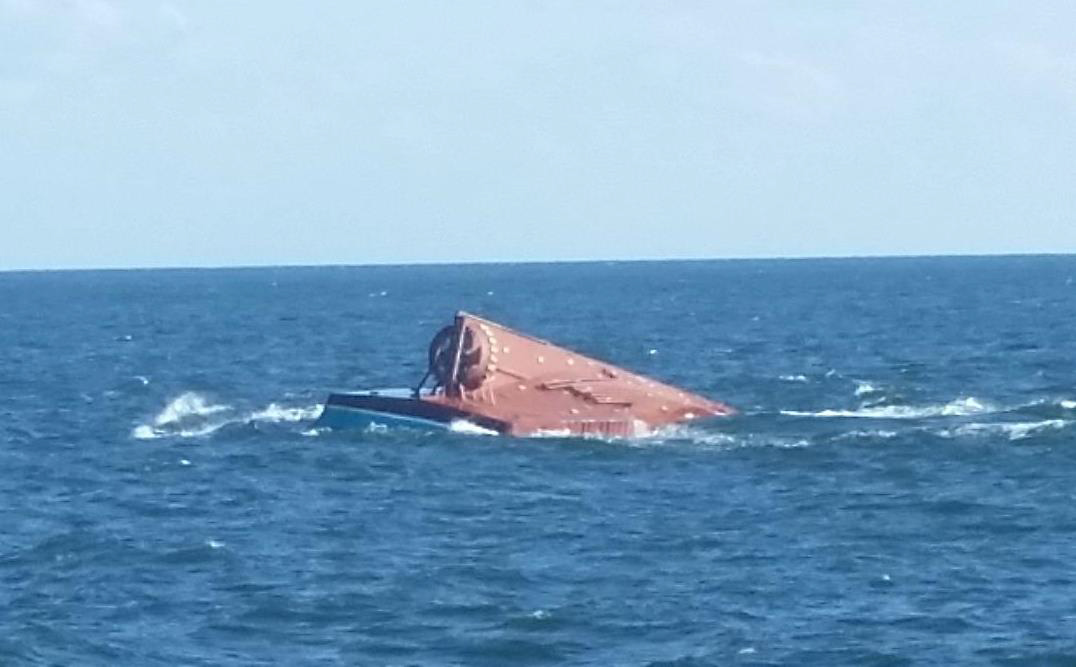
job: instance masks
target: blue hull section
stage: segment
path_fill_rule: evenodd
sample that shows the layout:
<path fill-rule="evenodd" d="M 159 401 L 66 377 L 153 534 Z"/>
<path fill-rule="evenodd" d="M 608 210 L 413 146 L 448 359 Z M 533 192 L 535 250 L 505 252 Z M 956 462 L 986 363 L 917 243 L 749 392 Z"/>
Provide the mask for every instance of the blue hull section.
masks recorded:
<path fill-rule="evenodd" d="M 441 430 L 449 429 L 453 422 L 459 420 L 468 421 L 484 429 L 501 433 L 507 432 L 508 425 L 499 421 L 472 414 L 417 397 L 409 389 L 395 389 L 333 394 L 329 396 L 321 416 L 315 426 L 335 429 L 365 429 L 374 426 L 416 428 L 426 430 L 436 429 Z"/>
<path fill-rule="evenodd" d="M 317 422 L 315 427 L 327 427 L 334 430 L 406 427 L 425 430 L 445 430 L 449 428 L 449 423 L 437 421 L 404 415 L 339 405 L 327 404 Z"/>

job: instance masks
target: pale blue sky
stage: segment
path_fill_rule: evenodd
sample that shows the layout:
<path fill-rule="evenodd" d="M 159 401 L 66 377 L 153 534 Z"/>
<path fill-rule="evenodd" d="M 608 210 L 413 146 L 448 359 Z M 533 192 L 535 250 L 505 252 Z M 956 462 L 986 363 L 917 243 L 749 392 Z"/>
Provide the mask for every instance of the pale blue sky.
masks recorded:
<path fill-rule="evenodd" d="M 1064 2 L 248 2 L 213 0 L 0 0 L 0 269 L 443 261 L 1044 252 L 1076 252 L 1076 3 Z"/>

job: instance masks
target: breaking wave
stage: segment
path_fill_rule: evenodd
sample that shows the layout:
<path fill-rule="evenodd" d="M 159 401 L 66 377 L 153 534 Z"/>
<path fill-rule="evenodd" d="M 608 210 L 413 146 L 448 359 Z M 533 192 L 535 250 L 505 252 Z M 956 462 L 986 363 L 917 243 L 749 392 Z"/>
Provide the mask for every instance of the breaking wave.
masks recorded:
<path fill-rule="evenodd" d="M 855 409 L 779 410 L 780 415 L 816 419 L 852 419 L 905 421 L 905 428 L 886 423 L 886 429 L 842 429 L 841 433 L 826 432 L 804 437 L 803 433 L 767 433 L 738 427 L 731 431 L 711 429 L 703 425 L 673 425 L 660 428 L 648 434 L 630 438 L 588 437 L 638 447 L 676 445 L 685 445 L 719 449 L 735 449 L 747 447 L 795 448 L 828 442 L 888 440 L 902 434 L 927 433 L 950 439 L 996 437 L 1016 441 L 1066 429 L 1076 424 L 1076 400 L 1068 398 L 1045 398 L 1013 407 L 1005 407 L 974 396 L 965 396 L 945 403 L 918 405 L 873 405 L 867 400 Z M 230 425 L 297 424 L 297 434 L 310 437 L 321 435 L 325 429 L 314 428 L 312 423 L 320 416 L 322 405 L 289 405 L 273 402 L 256 409 L 242 409 L 190 390 L 173 398 L 152 418 L 133 427 L 129 435 L 136 440 L 206 437 Z M 494 431 L 465 420 L 450 423 L 449 432 L 465 435 L 498 435 Z M 877 392 L 875 387 L 865 382 L 857 382 L 856 394 L 862 396 Z M 537 432 L 534 437 L 572 438 L 568 431 Z M 915 420 L 927 420 L 952 417 L 950 421 L 916 424 Z"/>
<path fill-rule="evenodd" d="M 968 416 L 996 412 L 997 408 L 974 397 L 963 397 L 945 404 L 921 406 L 887 405 L 881 406 L 867 406 L 851 410 L 843 409 L 829 409 L 813 412 L 807 411 L 781 410 L 780 414 L 788 416 L 830 418 L 906 419 L 919 419 L 935 417 L 945 417 Z"/>
<path fill-rule="evenodd" d="M 747 433 L 733 433 L 710 430 L 699 426 L 680 424 L 674 424 L 659 428 L 644 436 L 632 438 L 623 438 L 615 440 L 633 446 L 689 445 L 698 447 L 724 450 L 753 447 L 768 447 L 786 449 L 805 447 L 810 445 L 811 441 L 804 437 L 755 432 Z"/>
<path fill-rule="evenodd" d="M 899 431 L 882 429 L 876 430 L 857 430 L 859 429 L 845 432 L 838 435 L 833 438 L 835 440 L 856 440 L 875 439 L 886 440 L 898 437 L 900 433 Z"/>
<path fill-rule="evenodd" d="M 1017 409 L 1024 410 L 1037 414 L 1055 414 L 1058 412 L 1068 412 L 1076 410 L 1076 400 L 1065 398 L 1054 398 L 1050 399 L 1041 399 L 1028 404 Z"/>
<path fill-rule="evenodd" d="M 1050 419 L 1034 422 L 1012 422 L 972 423 L 961 425 L 957 427 L 940 431 L 939 435 L 946 437 L 978 436 L 985 435 L 1004 435 L 1011 441 L 1020 440 L 1048 432 L 1061 430 L 1074 423 L 1072 420 Z"/>
<path fill-rule="evenodd" d="M 301 407 L 285 407 L 271 402 L 265 409 L 251 413 L 248 417 L 248 421 L 281 422 L 296 422 L 312 420 L 319 417 L 322 409 L 320 405 Z"/>
<path fill-rule="evenodd" d="M 862 381 L 858 381 L 854 394 L 858 397 L 876 393 L 880 391 L 877 387 L 868 382 Z"/>
<path fill-rule="evenodd" d="M 500 435 L 497 431 L 483 427 L 466 420 L 460 419 L 451 421 L 449 425 L 449 430 L 455 433 L 474 435 Z"/>
<path fill-rule="evenodd" d="M 187 392 L 172 400 L 154 419 L 153 426 L 162 427 L 178 423 L 191 418 L 200 418 L 226 411 L 230 409 L 228 405 L 210 404 L 204 396 L 194 392 Z"/>
<path fill-rule="evenodd" d="M 273 403 L 259 410 L 238 414 L 233 406 L 214 402 L 198 392 L 185 392 L 171 400 L 150 422 L 137 425 L 131 430 L 131 438 L 146 440 L 169 437 L 193 438 L 207 436 L 227 426 L 235 424 L 270 423 L 290 423 L 314 420 L 320 415 L 321 406 L 288 407 Z"/>

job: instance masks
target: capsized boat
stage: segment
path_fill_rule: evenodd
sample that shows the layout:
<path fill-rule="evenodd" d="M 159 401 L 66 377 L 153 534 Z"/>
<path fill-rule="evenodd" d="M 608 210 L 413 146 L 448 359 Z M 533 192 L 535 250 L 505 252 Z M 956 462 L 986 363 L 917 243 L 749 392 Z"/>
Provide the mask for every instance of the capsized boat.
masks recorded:
<path fill-rule="evenodd" d="M 663 425 L 737 413 L 732 407 L 554 345 L 461 310 L 452 323 L 438 331 L 429 345 L 427 372 L 414 389 L 331 393 L 317 425 L 334 429 L 358 427 L 404 425 L 425 428 L 476 428 L 513 436 L 547 435 L 621 437 L 642 436 Z"/>

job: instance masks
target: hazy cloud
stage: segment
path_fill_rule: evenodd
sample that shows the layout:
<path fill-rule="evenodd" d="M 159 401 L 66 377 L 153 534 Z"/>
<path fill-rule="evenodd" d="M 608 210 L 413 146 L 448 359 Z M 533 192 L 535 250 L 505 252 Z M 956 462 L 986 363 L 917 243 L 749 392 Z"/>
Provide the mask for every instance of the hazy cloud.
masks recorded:
<path fill-rule="evenodd" d="M 756 51 L 748 51 L 737 54 L 738 60 L 749 67 L 748 77 L 756 83 L 756 91 L 778 111 L 796 116 L 823 114 L 838 108 L 845 98 L 845 88 L 835 74 L 803 58 L 794 57 L 779 53 L 764 53 Z"/>
<path fill-rule="evenodd" d="M 186 31 L 190 25 L 190 21 L 186 14 L 173 4 L 168 2 L 164 2 L 159 7 L 158 13 L 165 22 L 181 32 Z"/>
<path fill-rule="evenodd" d="M 1027 42 L 1007 41 L 998 44 L 997 48 L 1003 62 L 1027 81 L 1043 87 L 1072 104 L 1076 104 L 1076 49 L 1064 50 L 1039 42 Z"/>

